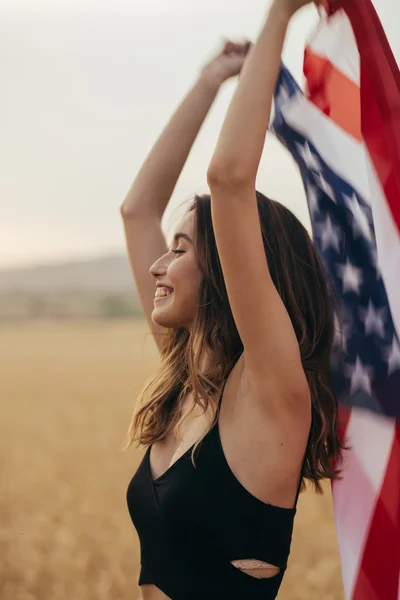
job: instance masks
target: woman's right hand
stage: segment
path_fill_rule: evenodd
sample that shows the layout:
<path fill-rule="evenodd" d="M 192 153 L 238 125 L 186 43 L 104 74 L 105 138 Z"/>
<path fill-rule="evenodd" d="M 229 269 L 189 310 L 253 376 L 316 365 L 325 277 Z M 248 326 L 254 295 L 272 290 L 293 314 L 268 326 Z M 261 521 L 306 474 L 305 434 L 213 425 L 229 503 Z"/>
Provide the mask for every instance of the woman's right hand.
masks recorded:
<path fill-rule="evenodd" d="M 216 81 L 219 85 L 231 77 L 238 75 L 242 68 L 248 52 L 251 47 L 251 42 L 247 41 L 243 43 L 235 43 L 229 40 L 226 40 L 222 48 L 215 57 L 202 68 L 201 73 L 201 77 L 209 78 L 214 82 Z"/>
<path fill-rule="evenodd" d="M 274 8 L 276 7 L 281 10 L 284 10 L 289 16 L 293 16 L 297 11 L 308 4 L 314 3 L 318 7 L 321 3 L 322 0 L 274 0 L 270 8 Z"/>

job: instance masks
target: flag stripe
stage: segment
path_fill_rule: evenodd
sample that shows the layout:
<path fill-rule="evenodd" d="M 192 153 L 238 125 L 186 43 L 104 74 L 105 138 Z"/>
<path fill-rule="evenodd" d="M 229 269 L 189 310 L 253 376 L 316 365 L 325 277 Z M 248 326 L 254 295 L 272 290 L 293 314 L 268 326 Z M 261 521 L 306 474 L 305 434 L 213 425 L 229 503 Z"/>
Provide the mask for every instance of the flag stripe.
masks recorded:
<path fill-rule="evenodd" d="M 352 335 L 345 334 L 351 342 L 351 351 L 345 354 L 345 364 L 335 368 L 335 388 L 340 401 L 364 407 L 389 416 L 400 415 L 400 399 L 394 391 L 400 386 L 400 365 L 397 359 L 393 324 L 383 281 L 376 270 L 375 259 L 375 246 L 366 205 L 362 198 L 355 198 L 354 188 L 339 177 L 338 171 L 325 164 L 322 157 L 332 158 L 331 163 L 341 161 L 344 153 L 335 141 L 335 130 L 341 130 L 305 98 L 287 71 L 283 70 L 280 81 L 280 88 L 276 98 L 277 109 L 272 128 L 298 162 L 306 189 L 310 210 L 315 242 L 340 297 L 346 289 L 343 279 L 343 264 L 354 265 L 365 283 L 361 289 L 356 288 L 352 296 L 345 300 L 345 321 L 351 322 Z M 360 316 L 372 304 L 379 308 L 374 320 L 384 313 L 385 317 L 377 336 L 371 336 Z M 364 219 L 363 234 L 360 239 L 358 228 L 354 237 L 355 222 Z M 360 150 L 361 145 L 342 132 L 342 136 Z M 390 347 L 394 353 L 390 360 L 390 374 L 388 352 Z M 300 132 L 304 127 L 307 131 L 306 139 Z M 349 273 L 352 279 L 354 271 L 351 265 Z M 355 169 L 349 171 L 356 177 Z M 307 111 L 312 115 L 308 120 Z M 300 118 L 292 119 L 293 114 Z"/>
<path fill-rule="evenodd" d="M 339 4 L 346 13 L 351 22 L 359 50 L 362 57 L 361 81 L 362 131 L 370 154 L 398 229 L 400 232 L 400 72 L 377 14 L 371 2 L 364 0 L 340 0 Z"/>
<path fill-rule="evenodd" d="M 397 149 L 400 119 L 400 87 L 394 86 L 398 72 L 389 68 L 390 81 L 388 92 L 375 86 L 376 70 L 382 68 L 383 79 L 387 78 L 389 60 L 382 29 L 373 22 L 371 6 L 345 14 L 338 6 L 327 17 L 321 8 L 321 23 L 306 52 L 304 70 L 308 80 L 310 99 L 305 97 L 285 67 L 281 70 L 275 100 L 275 114 L 272 129 L 292 154 L 300 169 L 306 191 L 315 243 L 338 295 L 343 329 L 337 333 L 332 354 L 332 377 L 340 405 L 338 435 L 349 448 L 343 452 L 342 479 L 332 482 L 332 489 L 345 593 L 348 600 L 395 600 L 399 597 L 400 493 L 400 447 L 399 443 L 400 395 L 400 346 L 396 330 L 400 331 L 400 287 L 397 283 L 400 261 L 400 231 L 392 210 L 400 205 L 400 172 Z M 381 44 L 380 48 L 363 49 L 358 38 L 359 32 L 367 32 L 369 45 Z M 387 64 L 382 66 L 368 59 L 373 51 Z M 353 30 L 353 18 L 366 23 L 357 25 L 356 36 Z M 353 9 L 359 0 L 345 0 Z M 350 120 L 342 115 L 350 111 Z M 360 0 L 367 6 L 371 0 Z M 340 461 L 333 466 L 341 468 Z"/>
<path fill-rule="evenodd" d="M 392 213 L 392 217 L 397 226 L 398 231 L 400 232 L 400 205 L 398 201 L 400 194 L 400 183 L 397 179 L 396 169 L 400 168 L 400 160 L 398 165 L 394 163 L 390 156 L 390 136 L 384 134 L 385 128 L 389 134 L 389 123 L 386 127 L 374 95 L 366 70 L 362 68 L 361 73 L 362 83 L 361 92 L 362 118 L 362 133 L 370 156 L 381 185 L 384 191 L 384 195 Z"/>
<path fill-rule="evenodd" d="M 374 191 L 378 193 L 378 198 L 371 192 L 370 199 L 372 204 L 379 256 L 394 320 L 399 311 L 398 306 L 399 292 L 395 293 L 395 277 L 400 249 L 398 236 L 394 234 L 393 229 L 400 231 L 399 143 L 400 125 L 399 113 L 400 99 L 399 73 L 382 28 L 372 4 L 363 0 L 346 0 L 345 8 L 352 25 L 362 59 L 360 83 L 360 102 L 362 134 L 368 150 L 367 162 Z M 341 562 L 345 573 L 349 559 L 353 561 L 345 578 L 346 595 L 353 600 L 396 600 L 399 594 L 400 559 L 399 555 L 400 535 L 399 524 L 400 501 L 399 494 L 400 468 L 399 425 L 395 429 L 395 438 L 391 445 L 391 452 L 388 462 L 383 455 L 377 459 L 375 453 L 386 436 L 369 435 L 365 423 L 351 430 L 351 420 L 348 430 L 355 450 L 349 454 L 353 460 L 353 468 L 346 471 L 346 480 L 343 487 L 343 496 L 347 497 L 350 490 L 357 490 L 357 498 L 361 500 L 362 512 L 360 532 L 364 533 L 365 545 L 364 549 L 346 548 L 349 544 L 354 543 L 357 532 L 354 521 L 346 519 L 346 509 L 340 503 L 340 485 L 335 485 L 335 512 L 339 529 L 348 528 L 343 533 L 341 551 L 346 560 Z M 374 475 L 385 474 L 382 488 L 374 495 L 369 495 L 370 489 L 360 484 L 361 465 L 355 465 L 357 450 L 372 450 L 373 456 L 360 456 L 364 466 L 374 464 L 378 471 Z M 373 515 L 368 520 L 365 510 L 368 501 L 375 498 L 377 502 Z M 376 220 L 383 208 L 384 217 L 380 221 L 378 229 Z M 352 507 L 347 512 L 360 518 Z M 374 440 L 371 444 L 365 444 L 365 439 Z M 382 551 L 384 547 L 391 548 L 389 552 Z M 389 217 L 386 201 L 391 209 Z M 357 439 L 357 431 L 364 439 Z M 391 232 L 389 243 L 386 235 Z M 400 331 L 398 319 L 396 330 Z M 356 414 L 353 407 L 352 417 Z M 339 126 L 341 121 L 335 119 Z"/>
<path fill-rule="evenodd" d="M 360 195 L 368 202 L 372 204 L 375 231 L 380 267 L 388 296 L 393 318 L 397 332 L 400 333 L 400 287 L 398 283 L 398 273 L 400 273 L 400 232 L 393 220 L 391 211 L 377 174 L 364 145 L 358 142 L 323 113 L 303 95 L 299 95 L 282 107 L 282 112 L 288 125 L 301 132 L 315 145 L 323 158 L 332 169 L 345 180 L 349 182 Z M 374 117 L 370 118 L 374 123 Z"/>
<path fill-rule="evenodd" d="M 395 434 L 395 428 L 393 420 L 386 417 L 380 417 L 356 407 L 352 409 L 346 432 L 346 442 L 351 446 L 350 450 L 345 451 L 343 455 L 344 460 L 343 468 L 347 477 L 335 481 L 332 487 L 335 510 L 340 516 L 337 525 L 338 537 L 342 551 L 346 558 L 346 563 L 342 565 L 343 580 L 346 597 L 352 597 L 361 556 L 367 540 L 369 526 L 373 519 L 377 497 L 381 489 L 387 463 L 393 453 L 393 442 Z M 352 489 L 356 496 L 349 502 L 348 480 L 352 482 Z M 369 446 L 365 444 L 365 439 L 374 440 L 374 444 Z M 354 511 L 354 501 L 357 505 L 357 511 Z"/>
<path fill-rule="evenodd" d="M 400 555 L 400 490 L 399 486 L 400 474 L 400 426 L 398 424 L 381 492 L 375 509 L 363 555 L 362 568 L 359 572 L 352 600 L 362 600 L 369 599 L 371 589 L 378 600 L 397 600 L 399 589 Z M 377 552 L 377 548 L 381 547 L 383 542 L 387 544 L 389 552 Z"/>
<path fill-rule="evenodd" d="M 382 484 L 388 460 L 394 462 L 398 458 L 393 442 L 395 431 L 393 420 L 385 417 L 378 417 L 366 411 L 353 407 L 346 433 L 346 441 L 352 448 L 343 452 L 345 478 L 335 481 L 332 486 L 335 514 L 341 517 L 336 521 L 338 538 L 342 554 L 347 559 L 342 565 L 343 583 L 347 598 L 354 598 L 355 588 L 365 580 L 356 581 L 362 555 L 369 542 L 369 528 L 374 526 L 376 503 Z M 384 577 L 390 565 L 378 570 Z M 351 480 L 352 496 L 350 502 L 348 484 Z M 374 440 L 374 444 L 369 446 L 364 443 L 366 439 Z M 383 538 L 372 550 L 381 547 Z M 362 453 L 369 449 L 372 454 L 369 456 Z M 356 504 L 358 510 L 353 510 Z M 366 595 L 363 600 L 370 597 Z"/>
<path fill-rule="evenodd" d="M 328 20 L 323 11 L 320 12 L 321 19 L 317 29 L 309 41 L 308 46 L 314 54 L 326 59 L 331 63 L 345 76 L 359 87 L 360 85 L 360 65 L 359 56 L 353 31 L 349 20 L 343 11 L 339 11 Z"/>
<path fill-rule="evenodd" d="M 282 113 L 288 125 L 308 138 L 318 150 L 324 160 L 332 170 L 349 183 L 366 202 L 370 203 L 370 192 L 368 175 L 365 168 L 366 158 L 365 148 L 346 132 L 342 130 L 313 104 L 309 102 L 305 96 L 301 94 L 282 107 Z"/>
<path fill-rule="evenodd" d="M 336 124 L 359 142 L 361 142 L 361 122 L 360 89 L 358 85 L 352 81 L 332 64 L 328 59 L 318 56 L 308 47 L 305 52 L 304 65 L 304 73 L 307 79 L 308 99 L 314 104 Z"/>
<path fill-rule="evenodd" d="M 400 233 L 393 220 L 392 215 L 373 165 L 369 156 L 365 153 L 366 166 L 370 184 L 370 193 L 374 222 L 376 240 L 378 252 L 380 268 L 387 293 L 394 323 L 398 336 L 400 333 L 400 287 L 399 283 L 400 263 Z"/>
<path fill-rule="evenodd" d="M 384 148 L 383 135 L 376 134 L 385 131 L 389 134 L 397 126 L 395 138 L 400 144 L 400 117 L 391 118 L 385 129 L 377 103 L 374 99 L 376 94 L 385 97 L 385 85 L 387 80 L 392 82 L 391 100 L 384 105 L 386 117 L 394 113 L 400 114 L 399 70 L 377 16 L 372 8 L 373 34 L 355 37 L 350 19 L 342 10 L 338 10 L 329 20 L 322 18 L 320 26 L 310 42 L 310 50 L 313 54 L 320 53 L 328 60 L 337 71 L 344 73 L 353 84 L 360 79 L 360 63 L 357 42 L 361 45 L 364 59 L 363 65 L 371 58 L 376 61 L 375 54 L 381 58 L 380 62 L 372 63 L 375 68 L 368 69 L 374 76 L 374 90 L 370 88 L 369 82 L 365 77 L 365 67 L 363 66 L 363 136 L 369 151 L 375 158 L 374 163 L 363 147 L 348 143 L 345 135 L 340 136 L 338 128 L 331 127 L 327 136 L 332 143 L 325 142 L 326 150 L 323 155 L 326 162 L 358 191 L 372 206 L 379 262 L 389 301 L 396 330 L 400 335 L 400 287 L 398 283 L 398 273 L 400 273 L 400 227 L 394 220 L 393 210 L 388 202 L 388 197 L 394 199 L 392 203 L 400 209 L 399 192 L 394 183 L 393 174 L 400 173 L 400 166 L 390 169 L 391 160 Z M 359 19 L 359 6 L 354 9 L 354 3 L 346 1 L 345 5 L 353 19 Z M 320 142 L 324 135 L 324 128 L 316 131 L 317 138 L 312 140 L 321 152 L 325 151 Z M 297 123 L 292 120 L 291 124 L 298 129 L 305 109 L 299 106 Z M 309 78 L 316 80 L 321 79 L 319 72 L 312 72 L 312 63 L 308 63 Z M 387 56 L 390 60 L 389 71 L 383 84 L 378 75 L 387 71 Z M 311 115 L 304 129 L 309 137 L 312 128 L 311 119 L 315 117 Z M 382 181 L 388 174 L 388 169 L 390 176 L 386 182 L 386 189 L 382 189 Z M 360 10 L 367 11 L 369 2 L 363 2 Z M 385 50 L 383 54 L 379 51 L 383 42 Z M 341 125 L 340 120 L 335 118 L 337 125 Z M 349 95 L 343 95 L 347 102 Z M 307 50 L 304 58 L 307 62 Z M 321 128 L 327 125 L 321 122 Z M 351 100 L 350 107 L 355 103 Z M 372 147 L 377 144 L 374 152 Z"/>

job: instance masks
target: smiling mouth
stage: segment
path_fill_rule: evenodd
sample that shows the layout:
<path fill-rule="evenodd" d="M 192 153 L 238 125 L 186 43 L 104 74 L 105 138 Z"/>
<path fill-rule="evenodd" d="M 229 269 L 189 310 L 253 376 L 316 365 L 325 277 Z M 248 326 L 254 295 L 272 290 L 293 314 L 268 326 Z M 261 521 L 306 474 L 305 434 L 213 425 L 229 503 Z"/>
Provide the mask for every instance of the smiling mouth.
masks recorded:
<path fill-rule="evenodd" d="M 154 302 L 157 302 L 168 299 L 169 298 L 175 293 L 173 292 L 170 293 L 170 294 L 163 296 L 159 296 L 154 298 Z"/>

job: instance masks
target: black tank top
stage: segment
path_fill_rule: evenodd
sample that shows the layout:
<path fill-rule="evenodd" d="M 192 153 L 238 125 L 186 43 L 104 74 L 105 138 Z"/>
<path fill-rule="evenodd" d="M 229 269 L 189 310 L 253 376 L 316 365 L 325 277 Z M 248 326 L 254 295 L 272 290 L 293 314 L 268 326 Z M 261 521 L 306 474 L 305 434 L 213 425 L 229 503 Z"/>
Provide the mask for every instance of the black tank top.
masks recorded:
<path fill-rule="evenodd" d="M 128 487 L 127 494 L 128 509 L 140 541 L 141 568 L 137 585 L 154 584 L 172 600 L 272 600 L 276 597 L 287 566 L 301 478 L 297 491 L 294 508 L 284 508 L 265 503 L 251 494 L 239 481 L 229 467 L 221 443 L 217 421 L 198 447 L 194 455 L 196 467 L 191 462 L 192 446 L 160 476 L 153 481 L 150 469 L 150 445 Z M 242 571 L 229 562 L 239 559 L 258 559 L 280 567 L 280 572 L 271 578 L 256 578 Z M 217 406 L 219 412 L 226 380 Z"/>

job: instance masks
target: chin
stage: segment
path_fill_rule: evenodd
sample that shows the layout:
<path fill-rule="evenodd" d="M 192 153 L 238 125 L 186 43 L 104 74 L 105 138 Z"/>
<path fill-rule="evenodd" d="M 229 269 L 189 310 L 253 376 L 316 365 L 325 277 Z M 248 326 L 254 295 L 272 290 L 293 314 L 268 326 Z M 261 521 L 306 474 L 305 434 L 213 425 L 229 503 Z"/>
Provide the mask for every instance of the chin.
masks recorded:
<path fill-rule="evenodd" d="M 181 315 L 167 315 L 168 311 L 164 311 L 157 308 L 154 308 L 153 312 L 151 316 L 153 322 L 160 326 L 167 328 L 172 328 L 176 329 L 181 328 L 188 328 L 187 324 L 182 321 Z"/>
<path fill-rule="evenodd" d="M 151 316 L 153 322 L 160 326 L 168 328 L 179 327 L 176 323 L 176 319 L 173 318 L 173 315 L 168 315 L 168 311 L 165 311 L 156 307 L 155 307 Z"/>

